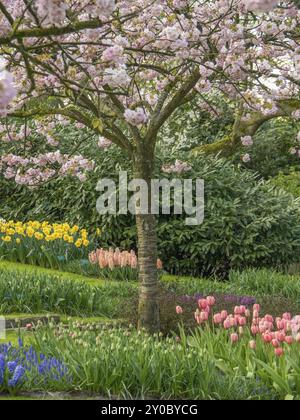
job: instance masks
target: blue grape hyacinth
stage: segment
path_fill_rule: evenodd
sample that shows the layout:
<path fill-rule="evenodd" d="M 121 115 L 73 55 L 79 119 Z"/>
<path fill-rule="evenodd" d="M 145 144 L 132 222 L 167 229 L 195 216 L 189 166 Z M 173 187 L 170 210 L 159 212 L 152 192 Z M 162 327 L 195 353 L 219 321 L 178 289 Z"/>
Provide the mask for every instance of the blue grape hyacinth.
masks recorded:
<path fill-rule="evenodd" d="M 20 338 L 18 347 L 15 347 L 10 344 L 6 344 L 0 345 L 0 391 L 12 391 L 26 386 L 30 381 L 36 385 L 41 386 L 46 386 L 54 382 L 64 384 L 71 382 L 71 377 L 67 368 L 63 362 L 52 357 L 48 357 L 44 354 L 40 354 L 32 347 L 25 347 L 21 339 Z"/>

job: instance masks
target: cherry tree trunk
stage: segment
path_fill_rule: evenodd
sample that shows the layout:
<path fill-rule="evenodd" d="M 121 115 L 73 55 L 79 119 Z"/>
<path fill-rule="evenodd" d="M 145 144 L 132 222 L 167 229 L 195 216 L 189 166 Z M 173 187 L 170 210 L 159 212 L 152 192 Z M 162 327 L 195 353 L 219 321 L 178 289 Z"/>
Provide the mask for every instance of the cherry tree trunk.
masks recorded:
<path fill-rule="evenodd" d="M 157 263 L 157 243 L 156 220 L 155 216 L 151 214 L 151 182 L 154 172 L 154 156 L 148 151 L 144 156 L 136 159 L 134 166 L 135 177 L 146 181 L 148 186 L 148 196 L 149 210 L 148 214 L 136 214 L 136 220 L 138 239 L 139 278 L 140 286 L 138 316 L 138 326 L 141 330 L 143 328 L 150 332 L 156 332 L 160 330 L 159 309 L 159 289 Z"/>

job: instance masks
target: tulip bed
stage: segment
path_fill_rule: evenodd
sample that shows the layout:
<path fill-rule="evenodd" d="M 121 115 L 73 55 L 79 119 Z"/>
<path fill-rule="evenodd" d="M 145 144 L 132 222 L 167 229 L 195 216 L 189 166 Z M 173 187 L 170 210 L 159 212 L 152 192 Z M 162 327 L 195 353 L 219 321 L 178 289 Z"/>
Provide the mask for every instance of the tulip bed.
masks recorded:
<path fill-rule="evenodd" d="M 300 281 L 297 277 L 264 270 L 251 270 L 240 273 L 231 272 L 228 284 L 204 279 L 181 278 L 163 275 L 161 279 L 162 293 L 161 317 L 163 333 L 152 336 L 128 326 L 135 321 L 135 311 L 138 289 L 136 282 L 108 281 L 57 271 L 0 261 L 0 313 L 5 314 L 24 312 L 26 318 L 35 313 L 44 314 L 50 312 L 60 314 L 62 323 L 46 325 L 33 321 L 26 326 L 30 331 L 22 348 L 16 345 L 18 332 L 11 347 L 0 340 L 0 393 L 18 394 L 22 392 L 49 391 L 81 391 L 104 396 L 174 398 L 219 399 L 272 399 L 300 399 L 300 317 L 296 315 L 300 310 L 299 299 Z M 122 328 L 92 318 L 99 316 L 121 320 Z M 70 315 L 77 316 L 77 321 L 67 320 Z M 31 355 L 30 364 L 25 363 L 26 356 Z M 92 319 L 82 322 L 80 317 Z"/>
<path fill-rule="evenodd" d="M 300 399 L 299 365 L 300 361 L 299 343 L 283 344 L 285 355 L 281 357 L 276 356 L 272 345 L 265 344 L 261 336 L 257 337 L 255 350 L 248 345 L 251 335 L 246 329 L 238 342 L 233 342 L 225 329 L 204 325 L 188 335 L 182 328 L 179 335 L 171 335 L 167 337 L 160 335 L 151 336 L 144 332 L 137 332 L 133 327 L 109 329 L 91 324 L 70 323 L 69 325 L 51 325 L 46 328 L 36 328 L 34 346 L 38 351 L 56 358 L 63 356 L 64 363 L 72 377 L 72 382 L 69 386 L 69 390 L 78 389 L 107 396 L 138 397 L 142 398 L 149 397 L 165 399 L 173 398 L 253 400 Z"/>

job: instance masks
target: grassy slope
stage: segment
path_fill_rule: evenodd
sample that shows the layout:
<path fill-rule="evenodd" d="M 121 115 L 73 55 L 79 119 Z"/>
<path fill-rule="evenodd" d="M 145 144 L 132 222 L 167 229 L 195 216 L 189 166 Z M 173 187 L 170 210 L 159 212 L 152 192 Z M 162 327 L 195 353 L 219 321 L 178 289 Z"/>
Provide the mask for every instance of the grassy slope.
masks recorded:
<path fill-rule="evenodd" d="M 76 281 L 83 281 L 88 284 L 92 286 L 100 286 L 105 284 L 109 281 L 103 279 L 96 279 L 72 273 L 49 269 L 44 268 L 35 266 L 9 262 L 7 261 L 0 261 L 0 269 L 16 270 L 20 271 L 33 272 L 38 272 L 42 274 L 53 275 L 59 276 L 62 280 L 66 279 Z M 119 283 L 110 281 L 108 282 L 116 285 Z"/>

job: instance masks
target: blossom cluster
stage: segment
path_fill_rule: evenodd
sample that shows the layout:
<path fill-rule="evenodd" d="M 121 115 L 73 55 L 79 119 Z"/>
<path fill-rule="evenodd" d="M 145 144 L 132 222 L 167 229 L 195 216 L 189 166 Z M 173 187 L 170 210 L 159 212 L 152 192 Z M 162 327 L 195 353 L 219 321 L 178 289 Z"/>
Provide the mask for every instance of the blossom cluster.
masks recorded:
<path fill-rule="evenodd" d="M 106 138 L 113 142 L 117 133 L 137 137 L 137 130 L 141 131 L 142 138 L 148 128 L 155 135 L 175 109 L 191 94 L 198 94 L 199 102 L 208 106 L 210 92 L 221 92 L 228 98 L 242 103 L 244 118 L 258 112 L 267 117 L 275 116 L 278 111 L 278 101 L 299 95 L 300 51 L 296 35 L 300 19 L 300 11 L 290 2 L 282 2 L 283 7 L 275 8 L 277 1 L 265 0 L 223 0 L 196 2 L 189 0 L 138 0 L 133 2 L 129 0 L 85 0 L 78 2 L 34 0 L 33 14 L 23 1 L 6 1 L 2 2 L 13 19 L 19 18 L 18 30 L 33 30 L 34 36 L 25 36 L 23 53 L 13 47 L 8 48 L 0 43 L 0 52 L 8 62 L 9 73 L 4 73 L 0 78 L 0 112 L 5 114 L 9 101 L 16 110 L 22 109 L 30 96 L 42 101 L 46 97 L 61 98 L 55 105 L 55 112 L 65 114 L 76 120 L 79 128 L 84 124 L 90 128 L 94 117 L 102 115 Z M 6 175 L 20 183 L 35 184 L 50 179 L 53 174 L 53 168 L 38 170 L 38 159 L 32 169 L 13 176 L 11 167 Z M 49 25 L 55 28 L 66 24 L 70 31 L 54 33 L 51 44 L 47 36 L 36 36 L 36 29 Z M 1 15 L 0 24 L 1 34 L 11 27 L 8 19 Z M 49 132 L 45 135 L 48 145 L 57 147 L 57 139 Z M 75 170 L 75 177 L 85 180 L 84 171 Z M 66 168 L 67 172 L 74 166 L 71 162 Z M 246 154 L 243 161 L 249 161 L 250 155 Z M 12 101 L 15 95 L 15 87 L 18 92 L 16 99 Z M 255 12 L 269 10 L 268 14 Z M 13 87 L 12 76 L 17 83 Z"/>
<path fill-rule="evenodd" d="M 248 10 L 255 11 L 269 11 L 273 9 L 279 2 L 279 0 L 243 0 L 243 2 L 247 8 Z"/>
<path fill-rule="evenodd" d="M 169 165 L 163 165 L 162 170 L 165 173 L 170 174 L 174 173 L 176 174 L 180 174 L 191 171 L 192 169 L 192 168 L 187 162 L 183 162 L 179 160 L 177 160 L 176 159 L 175 164 Z"/>
<path fill-rule="evenodd" d="M 63 176 L 75 176 L 82 182 L 86 180 L 86 172 L 93 170 L 94 166 L 94 162 L 88 160 L 80 155 L 70 156 L 61 154 L 59 151 L 56 151 L 30 158 L 26 158 L 11 154 L 2 156 L 0 160 L 0 173 L 2 170 L 6 179 L 14 179 L 17 184 L 30 186 L 33 187 L 50 180 L 58 175 Z"/>

